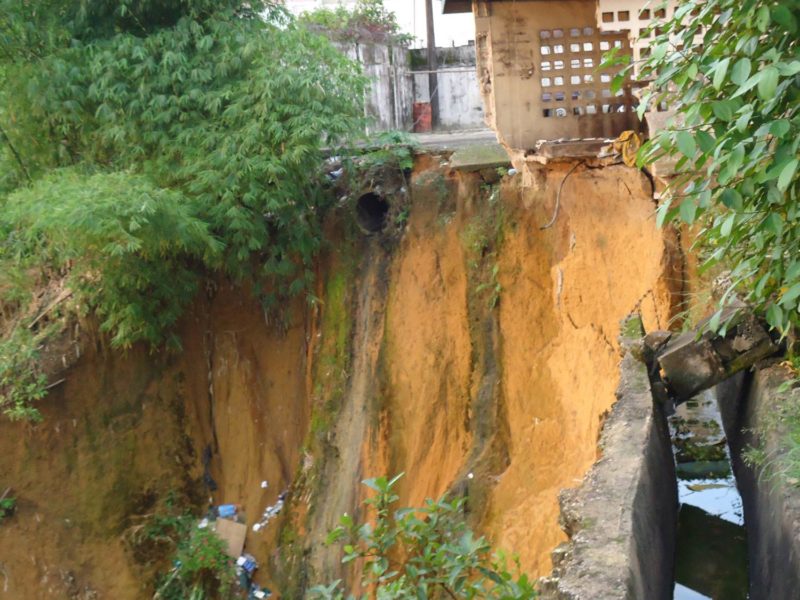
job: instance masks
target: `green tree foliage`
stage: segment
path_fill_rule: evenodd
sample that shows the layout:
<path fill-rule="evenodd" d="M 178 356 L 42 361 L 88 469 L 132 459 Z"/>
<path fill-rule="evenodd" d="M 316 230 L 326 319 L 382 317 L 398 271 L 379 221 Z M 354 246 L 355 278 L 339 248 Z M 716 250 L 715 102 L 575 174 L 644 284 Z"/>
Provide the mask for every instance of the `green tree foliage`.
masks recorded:
<path fill-rule="evenodd" d="M 25 326 L 15 327 L 7 337 L 0 342 L 0 411 L 12 420 L 40 421 L 41 415 L 32 404 L 46 395 L 46 379 L 38 367 L 40 336 L 33 333 Z"/>
<path fill-rule="evenodd" d="M 77 304 L 96 313 L 100 319 L 102 330 L 110 332 L 114 346 L 126 346 L 136 339 L 158 344 L 195 294 L 197 287 L 196 265 L 213 264 L 223 245 L 210 234 L 207 223 L 193 215 L 191 204 L 179 191 L 157 188 L 146 177 L 119 172 L 89 175 L 75 169 L 50 171 L 31 186 L 19 190 L 8 197 L 0 220 L 19 234 L 12 239 L 16 255 L 35 254 L 43 269 L 68 272 L 69 287 L 77 294 Z"/>
<path fill-rule="evenodd" d="M 361 586 L 375 593 L 365 594 L 363 598 L 415 600 L 421 598 L 435 600 L 449 598 L 515 600 L 531 599 L 537 597 L 532 584 L 524 574 L 512 574 L 506 570 L 504 556 L 492 553 L 490 544 L 483 538 L 476 538 L 463 519 L 464 499 L 428 501 L 423 508 L 393 509 L 399 498 L 392 489 L 401 476 L 389 480 L 384 477 L 364 481 L 376 493 L 364 503 L 374 516 L 374 522 L 357 523 L 350 515 L 342 516 L 338 527 L 329 534 L 327 543 L 344 543 L 344 563 L 356 562 L 362 575 Z M 311 597 L 321 600 L 336 600 L 345 598 L 338 581 L 330 585 L 320 585 L 311 590 Z"/>
<path fill-rule="evenodd" d="M 403 44 L 408 44 L 413 40 L 413 36 L 402 34 L 394 13 L 386 9 L 383 0 L 359 0 L 351 11 L 341 5 L 334 8 L 319 8 L 302 14 L 299 21 L 311 29 L 319 31 L 329 36 L 334 40 L 344 42 L 368 41 Z"/>
<path fill-rule="evenodd" d="M 361 131 L 364 81 L 357 66 L 345 58 L 325 38 L 296 23 L 280 3 L 221 0 L 43 0 L 0 0 L 0 270 L 9 273 L 48 268 L 66 270 L 84 305 L 96 313 L 118 347 L 141 341 L 160 346 L 203 278 L 212 271 L 251 281 L 254 291 L 270 306 L 307 288 L 311 275 L 310 263 L 320 243 L 320 217 L 327 205 L 322 168 L 325 150 Z"/>
<path fill-rule="evenodd" d="M 325 39 L 289 22 L 286 13 L 277 12 L 272 22 L 243 17 L 236 10 L 218 10 L 201 19 L 190 16 L 207 6 L 202 2 L 173 26 L 159 29 L 148 35 L 124 33 L 55 51 L 42 60 L 11 67 L 6 80 L 18 82 L 7 98 L 8 134 L 14 140 L 30 140 L 27 147 L 20 141 L 18 148 L 31 173 L 58 166 L 87 162 L 113 169 L 132 169 L 146 175 L 160 186 L 180 189 L 190 197 L 197 216 L 207 221 L 224 245 L 225 267 L 235 275 L 252 274 L 249 259 L 257 255 L 262 272 L 288 282 L 297 293 L 310 275 L 298 266 L 307 263 L 317 246 L 316 214 L 320 202 L 319 177 L 322 144 L 333 144 L 356 129 L 362 80 L 355 69 Z"/>
<path fill-rule="evenodd" d="M 800 38 L 798 34 L 799 0 L 698 0 L 682 3 L 670 20 L 659 24 L 650 55 L 641 66 L 641 78 L 654 81 L 640 108 L 640 114 L 649 103 L 666 99 L 679 113 L 673 125 L 655 135 L 641 150 L 640 161 L 645 164 L 665 155 L 676 157 L 680 172 L 659 209 L 659 224 L 676 218 L 700 227 L 700 238 L 708 250 L 706 268 L 721 263 L 732 268 L 731 285 L 723 305 L 734 289 L 766 315 L 769 324 L 784 334 L 800 323 L 800 180 L 798 153 L 800 142 Z M 713 329 L 722 325 L 719 311 L 710 322 Z"/>

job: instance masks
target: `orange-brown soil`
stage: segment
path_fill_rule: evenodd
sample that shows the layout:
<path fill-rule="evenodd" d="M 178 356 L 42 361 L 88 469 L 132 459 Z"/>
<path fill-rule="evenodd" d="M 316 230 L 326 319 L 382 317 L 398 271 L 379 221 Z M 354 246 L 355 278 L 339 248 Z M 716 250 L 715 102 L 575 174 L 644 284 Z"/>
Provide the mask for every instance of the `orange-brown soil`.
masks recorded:
<path fill-rule="evenodd" d="M 647 327 L 666 326 L 680 298 L 684 269 L 675 236 L 656 230 L 649 181 L 637 171 L 619 165 L 595 169 L 579 166 L 566 181 L 553 227 L 540 229 L 553 215 L 557 190 L 570 165 L 551 165 L 525 177 L 506 178 L 497 187 L 486 187 L 478 174 L 455 173 L 426 157 L 414 172 L 408 221 L 395 241 L 356 240 L 329 226 L 331 244 L 319 264 L 318 304 L 294 306 L 287 327 L 270 323 L 248 292 L 225 283 L 203 292 L 180 327 L 184 350 L 178 355 L 150 354 L 140 348 L 123 355 L 89 345 L 67 379 L 41 405 L 44 421 L 36 426 L 0 422 L 0 487 L 11 486 L 20 503 L 16 517 L 0 525 L 0 598 L 88 598 L 87 589 L 114 600 L 147 598 L 155 565 L 138 564 L 123 541 L 124 533 L 173 491 L 203 510 L 208 495 L 202 483 L 204 447 L 212 447 L 211 474 L 219 485 L 212 501 L 241 503 L 250 527 L 279 493 L 293 485 L 289 510 L 259 533 L 249 529 L 246 548 L 260 560 L 262 581 L 287 585 L 288 563 L 308 581 L 325 581 L 336 573 L 337 550 L 322 548 L 321 538 L 342 511 L 354 512 L 362 495 L 361 478 L 405 471 L 399 490 L 402 503 L 416 504 L 450 490 L 471 492 L 473 522 L 502 548 L 519 553 L 523 567 L 538 576 L 550 570 L 549 551 L 564 538 L 558 525 L 557 493 L 578 483 L 597 456 L 596 443 L 603 415 L 613 403 L 617 377 L 619 319 L 640 308 Z"/>

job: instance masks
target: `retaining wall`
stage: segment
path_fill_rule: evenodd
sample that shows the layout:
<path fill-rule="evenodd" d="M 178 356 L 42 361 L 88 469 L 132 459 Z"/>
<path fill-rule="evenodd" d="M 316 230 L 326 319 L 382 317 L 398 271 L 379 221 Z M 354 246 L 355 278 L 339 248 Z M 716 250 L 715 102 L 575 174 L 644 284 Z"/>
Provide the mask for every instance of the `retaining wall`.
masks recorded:
<path fill-rule="evenodd" d="M 777 391 L 789 375 L 780 365 L 771 365 L 754 373 L 740 374 L 718 386 L 718 396 L 723 423 L 731 450 L 738 488 L 742 497 L 748 540 L 748 557 L 751 600 L 776 600 L 797 598 L 800 593 L 800 487 L 762 466 L 754 468 L 747 466 L 742 459 L 742 451 L 753 446 L 764 449 L 769 457 L 769 463 L 779 466 L 788 451 L 785 430 L 778 422 L 779 413 L 792 403 L 796 408 L 800 402 L 800 389 L 782 392 Z M 758 431 L 767 431 L 759 438 Z"/>
<path fill-rule="evenodd" d="M 562 526 L 571 539 L 553 553 L 554 571 L 551 577 L 542 580 L 542 599 L 595 600 L 599 599 L 672 600 L 673 571 L 678 509 L 677 485 L 670 438 L 665 416 L 660 407 L 653 403 L 646 367 L 629 349 L 623 357 L 617 399 L 604 425 L 600 442 L 601 456 L 578 489 L 566 490 L 561 494 Z M 636 342 L 630 338 L 622 347 L 636 346 Z"/>

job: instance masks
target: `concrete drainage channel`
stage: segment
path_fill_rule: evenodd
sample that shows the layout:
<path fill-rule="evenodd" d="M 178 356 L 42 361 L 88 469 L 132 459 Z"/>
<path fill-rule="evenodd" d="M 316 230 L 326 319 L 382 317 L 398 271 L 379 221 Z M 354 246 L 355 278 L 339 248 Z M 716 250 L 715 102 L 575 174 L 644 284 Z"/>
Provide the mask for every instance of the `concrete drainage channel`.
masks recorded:
<path fill-rule="evenodd" d="M 774 484 L 758 482 L 758 475 L 740 461 L 746 437 L 740 430 L 757 425 L 759 413 L 753 407 L 769 403 L 778 385 L 766 386 L 762 372 L 757 373 L 751 390 L 741 375 L 728 379 L 719 388 L 721 415 L 713 391 L 691 396 L 668 422 L 669 403 L 664 404 L 638 318 L 623 322 L 621 344 L 623 355 L 617 401 L 606 420 L 599 444 L 602 455 L 578 488 L 563 491 L 561 498 L 561 523 L 570 540 L 553 551 L 554 573 L 540 582 L 542 598 L 565 600 L 690 600 L 707 598 L 730 600 L 743 598 L 776 600 L 796 598 L 800 583 L 800 492 L 774 491 Z M 749 544 L 742 524 L 747 519 Z M 743 505 L 736 490 L 742 489 Z M 731 473 L 731 457 L 736 478 Z"/>
<path fill-rule="evenodd" d="M 747 541 L 742 503 L 732 471 L 730 455 L 714 390 L 707 391 L 680 406 L 670 420 L 677 469 L 679 508 L 675 571 L 674 600 L 699 600 L 706 599 L 745 600 L 748 596 L 747 557 Z"/>

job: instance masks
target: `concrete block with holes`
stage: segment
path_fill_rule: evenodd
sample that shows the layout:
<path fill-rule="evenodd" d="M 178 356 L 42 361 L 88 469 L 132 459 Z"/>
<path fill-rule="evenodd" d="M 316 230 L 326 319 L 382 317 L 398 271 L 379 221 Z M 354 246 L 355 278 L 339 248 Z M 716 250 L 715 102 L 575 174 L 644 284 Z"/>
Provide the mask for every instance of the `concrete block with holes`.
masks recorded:
<path fill-rule="evenodd" d="M 476 22 L 476 45 L 478 76 L 485 105 L 487 123 L 494 128 L 505 145 L 516 150 L 532 150 L 540 140 L 596 138 L 616 138 L 622 131 L 639 128 L 640 124 L 633 110 L 634 99 L 628 80 L 617 94 L 611 92 L 611 81 L 620 68 L 598 71 L 604 52 L 615 46 L 624 54 L 631 54 L 627 31 L 606 32 L 597 26 L 595 0 L 539 0 L 526 2 L 476 0 L 471 6 Z M 453 2 L 450 12 L 457 7 Z"/>

